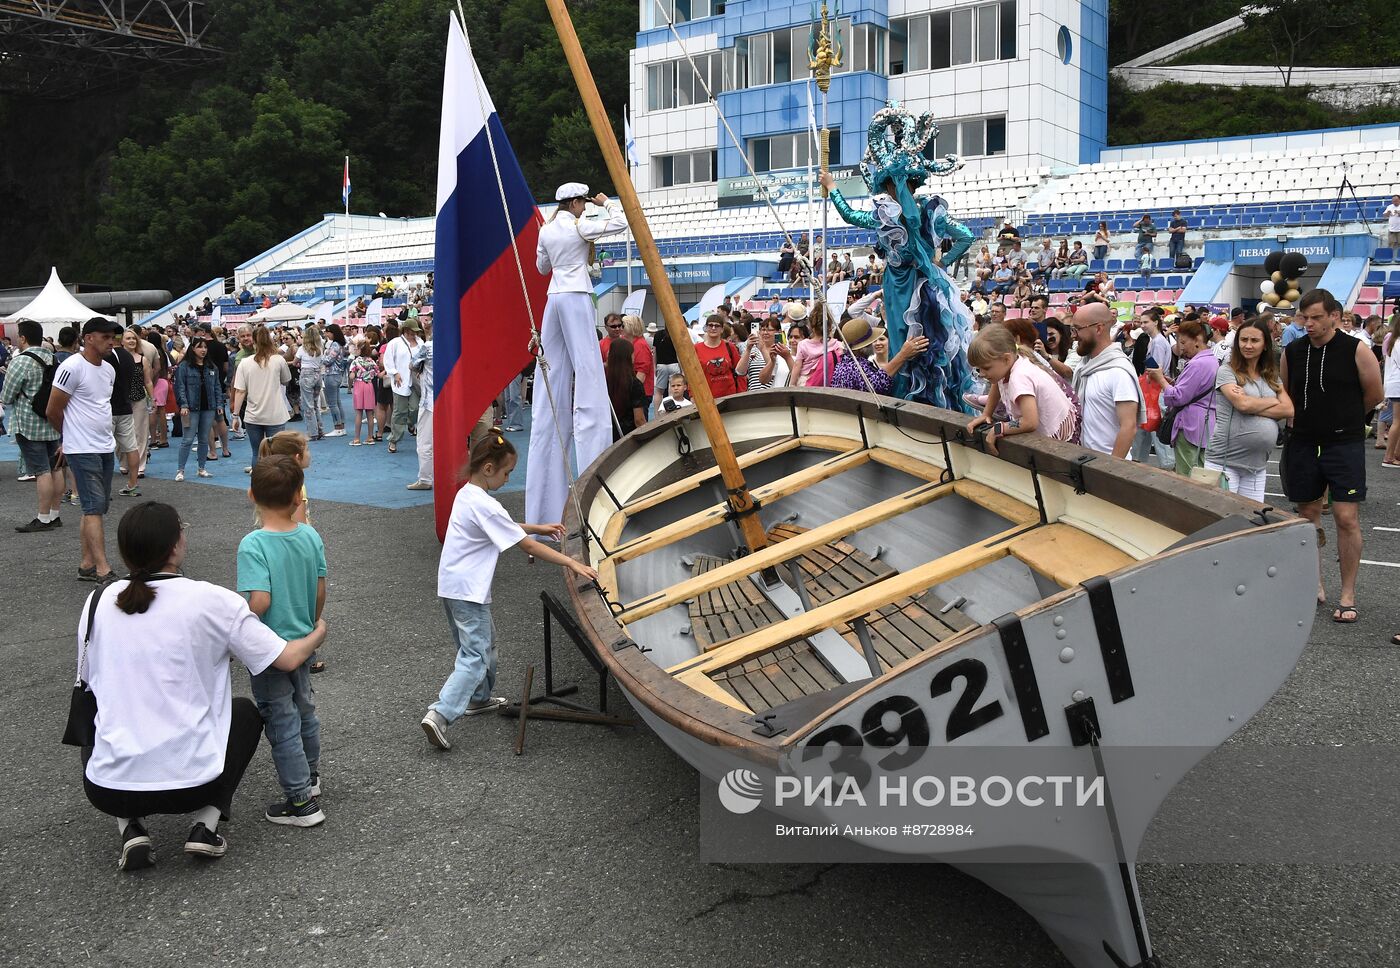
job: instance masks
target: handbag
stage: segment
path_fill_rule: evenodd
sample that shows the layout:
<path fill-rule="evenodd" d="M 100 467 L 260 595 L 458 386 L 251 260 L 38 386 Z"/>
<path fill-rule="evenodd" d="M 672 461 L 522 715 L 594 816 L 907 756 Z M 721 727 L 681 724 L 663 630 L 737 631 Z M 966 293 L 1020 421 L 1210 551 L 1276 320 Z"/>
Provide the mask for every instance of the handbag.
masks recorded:
<path fill-rule="evenodd" d="M 90 594 L 88 601 L 88 618 L 74 684 L 71 691 L 69 712 L 62 744 L 90 749 L 95 744 L 95 718 L 97 711 L 97 701 L 84 677 L 87 666 L 86 657 L 94 626 L 96 609 L 100 601 L 101 589 Z"/>
<path fill-rule="evenodd" d="M 1215 390 L 1213 383 L 1207 389 L 1184 405 L 1180 407 L 1168 407 L 1163 410 L 1160 424 L 1156 431 L 1157 440 L 1167 446 L 1174 446 L 1173 433 L 1175 420 L 1181 412 L 1203 399 Z"/>

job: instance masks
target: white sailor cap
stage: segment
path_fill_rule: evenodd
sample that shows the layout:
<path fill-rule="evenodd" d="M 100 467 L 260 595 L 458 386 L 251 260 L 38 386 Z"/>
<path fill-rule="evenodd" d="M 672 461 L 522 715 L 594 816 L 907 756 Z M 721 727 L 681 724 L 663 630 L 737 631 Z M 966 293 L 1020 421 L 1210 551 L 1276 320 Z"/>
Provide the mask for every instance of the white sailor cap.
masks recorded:
<path fill-rule="evenodd" d="M 560 186 L 556 192 L 556 201 L 562 202 L 568 200 L 576 198 L 584 198 L 588 197 L 588 186 L 581 183 L 567 183 Z"/>

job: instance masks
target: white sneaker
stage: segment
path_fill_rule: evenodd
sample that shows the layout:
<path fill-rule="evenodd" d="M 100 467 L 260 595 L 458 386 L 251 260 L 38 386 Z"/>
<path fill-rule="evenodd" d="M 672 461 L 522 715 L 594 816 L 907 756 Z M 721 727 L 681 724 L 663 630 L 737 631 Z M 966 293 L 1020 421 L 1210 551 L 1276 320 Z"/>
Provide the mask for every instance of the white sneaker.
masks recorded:
<path fill-rule="evenodd" d="M 205 469 L 200 469 L 198 472 L 198 477 L 203 478 L 211 478 L 215 475 Z"/>
<path fill-rule="evenodd" d="M 174 480 L 177 482 L 183 482 L 185 479 L 185 475 L 183 470 L 178 470 L 175 476 Z"/>
<path fill-rule="evenodd" d="M 448 750 L 452 747 L 445 733 L 447 723 L 444 717 L 439 713 L 430 709 L 422 719 L 420 724 L 430 743 L 441 750 Z"/>
<path fill-rule="evenodd" d="M 250 475 L 252 471 L 252 466 L 244 466 L 243 472 Z"/>
<path fill-rule="evenodd" d="M 505 697 L 493 696 L 486 701 L 479 705 L 469 705 L 464 712 L 464 716 L 471 716 L 483 714 L 500 708 L 508 704 L 509 700 Z"/>
<path fill-rule="evenodd" d="M 433 486 L 430 482 L 426 482 L 421 480 L 417 480 L 414 482 L 406 485 L 406 489 L 416 491 L 427 491 L 432 490 Z"/>
<path fill-rule="evenodd" d="M 340 429 L 334 429 L 325 434 L 326 437 L 343 437 L 347 435 L 346 430 L 342 428 Z"/>

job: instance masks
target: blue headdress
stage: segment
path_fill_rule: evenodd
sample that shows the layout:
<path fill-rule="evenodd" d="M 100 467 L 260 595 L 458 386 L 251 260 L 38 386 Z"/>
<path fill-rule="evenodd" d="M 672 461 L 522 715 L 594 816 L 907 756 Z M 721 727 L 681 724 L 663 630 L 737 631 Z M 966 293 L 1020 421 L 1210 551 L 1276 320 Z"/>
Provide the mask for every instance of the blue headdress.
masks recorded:
<path fill-rule="evenodd" d="M 898 190 L 911 180 L 921 183 L 931 176 L 949 174 L 961 167 L 962 160 L 952 153 L 939 160 L 928 159 L 924 154 L 925 147 L 936 137 L 938 129 L 932 114 L 926 112 L 916 118 L 896 102 L 891 102 L 874 115 L 868 129 L 868 149 L 859 167 L 871 194 L 880 194 L 886 181 L 892 181 Z"/>

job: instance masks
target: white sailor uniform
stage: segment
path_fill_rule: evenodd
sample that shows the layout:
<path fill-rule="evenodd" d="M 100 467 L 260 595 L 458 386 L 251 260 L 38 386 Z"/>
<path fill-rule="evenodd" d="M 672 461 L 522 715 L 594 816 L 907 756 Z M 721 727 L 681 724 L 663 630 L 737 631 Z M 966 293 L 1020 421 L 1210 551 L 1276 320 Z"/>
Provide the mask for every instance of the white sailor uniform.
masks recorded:
<path fill-rule="evenodd" d="M 610 408 L 596 327 L 596 311 L 592 297 L 593 282 L 588 271 L 590 242 L 622 231 L 628 224 L 619 204 L 609 201 L 606 218 L 579 220 L 563 209 L 540 230 L 537 251 L 537 269 L 542 273 L 552 272 L 541 330 L 542 353 L 549 366 L 548 377 L 558 418 L 552 410 L 544 378 L 537 363 L 532 401 L 532 418 L 526 474 L 526 519 L 533 523 L 561 522 L 568 489 L 567 453 L 561 453 L 560 440 L 573 446 L 580 470 L 590 465 L 613 440 Z"/>

